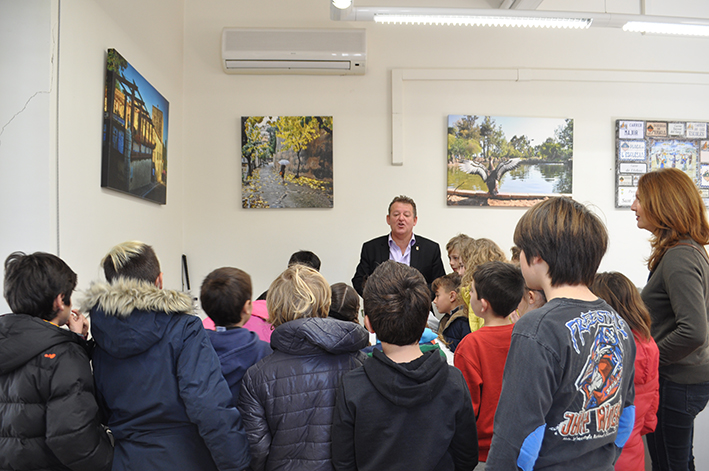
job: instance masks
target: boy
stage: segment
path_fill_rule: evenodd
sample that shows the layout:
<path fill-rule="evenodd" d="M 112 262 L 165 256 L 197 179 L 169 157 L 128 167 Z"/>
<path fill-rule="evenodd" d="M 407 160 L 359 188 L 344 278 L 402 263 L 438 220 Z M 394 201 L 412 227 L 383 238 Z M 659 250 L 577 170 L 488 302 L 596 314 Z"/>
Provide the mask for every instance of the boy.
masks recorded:
<path fill-rule="evenodd" d="M 548 300 L 547 304 L 524 315 L 515 325 L 504 373 L 502 390 L 494 423 L 494 433 L 486 467 L 488 471 L 518 469 L 536 469 L 613 470 L 613 464 L 632 429 L 634 420 L 633 387 L 635 344 L 629 327 L 609 305 L 592 294 L 589 288 L 607 247 L 608 235 L 605 227 L 598 217 L 573 199 L 557 197 L 537 204 L 523 215 L 515 228 L 514 243 L 521 248 L 520 261 L 523 275 L 529 289 L 542 289 Z"/>
<path fill-rule="evenodd" d="M 250 275 L 241 270 L 229 266 L 213 270 L 205 279 L 201 287 L 200 298 L 203 310 L 214 322 L 216 329 L 207 331 L 210 340 L 220 360 L 222 372 L 229 386 L 236 405 L 242 378 L 249 367 L 272 352 L 270 345 L 259 339 L 258 335 L 242 327 L 251 318 L 252 304 L 252 288 Z"/>
<path fill-rule="evenodd" d="M 470 332 L 470 327 L 468 319 L 468 314 L 464 304 L 458 293 L 461 280 L 460 276 L 456 273 L 452 273 L 438 278 L 432 283 L 432 288 L 435 294 L 434 303 L 439 313 L 443 315 L 439 322 L 438 332 L 446 341 L 451 352 L 455 352 L 456 348 L 461 340 Z"/>
<path fill-rule="evenodd" d="M 524 281 L 519 267 L 503 262 L 496 261 L 482 264 L 475 269 L 470 290 L 470 303 L 474 314 L 484 320 L 484 326 L 464 338 L 460 343 L 455 353 L 454 365 L 461 370 L 469 388 L 476 418 L 478 433 L 479 458 L 482 463 L 486 461 L 493 433 L 493 422 L 502 386 L 503 371 L 509 348 L 513 327 L 507 316 L 516 309 L 523 295 Z"/>
<path fill-rule="evenodd" d="M 382 351 L 374 350 L 363 366 L 345 375 L 337 394 L 332 435 L 332 457 L 335 470 L 472 470 L 477 462 L 477 436 L 470 395 L 460 372 L 447 364 L 437 351 L 421 352 L 418 344 L 426 323 L 431 298 L 424 276 L 415 269 L 393 261 L 385 261 L 377 267 L 366 283 L 364 291 L 365 325 L 381 339 Z"/>
<path fill-rule="evenodd" d="M 84 316 L 71 309 L 71 295 L 76 285 L 77 275 L 59 258 L 51 254 L 39 252 L 29 255 L 16 251 L 5 260 L 4 295 L 13 313 L 0 316 L 0 469 L 26 470 L 34 469 L 110 471 L 113 453 L 109 438 L 99 423 L 98 412 L 86 343 L 80 336 L 88 326 Z M 70 330 L 62 329 L 62 325 L 68 325 Z"/>
<path fill-rule="evenodd" d="M 177 470 L 241 470 L 248 466 L 250 458 L 248 444 L 240 414 L 232 404 L 232 395 L 222 374 L 218 358 L 197 316 L 192 315 L 193 299 L 185 293 L 162 289 L 163 277 L 157 257 L 151 247 L 141 242 L 129 241 L 113 247 L 102 262 L 107 283 L 92 283 L 82 304 L 91 314 L 93 335 L 97 344 L 93 359 L 95 381 L 101 405 L 115 438 L 113 471 L 144 469 L 172 471 Z"/>

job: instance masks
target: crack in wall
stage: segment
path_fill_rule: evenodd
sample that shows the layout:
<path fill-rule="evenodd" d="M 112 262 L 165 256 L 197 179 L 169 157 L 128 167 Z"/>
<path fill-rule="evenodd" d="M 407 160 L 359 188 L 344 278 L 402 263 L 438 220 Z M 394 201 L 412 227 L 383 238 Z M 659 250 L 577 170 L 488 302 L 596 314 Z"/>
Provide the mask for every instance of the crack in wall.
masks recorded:
<path fill-rule="evenodd" d="M 57 52 L 57 36 L 56 32 L 57 24 L 52 29 L 52 51 L 50 59 L 51 68 L 50 83 L 49 90 L 40 90 L 31 95 L 26 101 L 23 107 L 12 116 L 0 129 L 0 147 L 2 147 L 2 137 L 7 127 L 28 108 L 29 105 L 35 97 L 44 94 L 51 94 L 54 88 L 55 68 L 55 59 Z"/>

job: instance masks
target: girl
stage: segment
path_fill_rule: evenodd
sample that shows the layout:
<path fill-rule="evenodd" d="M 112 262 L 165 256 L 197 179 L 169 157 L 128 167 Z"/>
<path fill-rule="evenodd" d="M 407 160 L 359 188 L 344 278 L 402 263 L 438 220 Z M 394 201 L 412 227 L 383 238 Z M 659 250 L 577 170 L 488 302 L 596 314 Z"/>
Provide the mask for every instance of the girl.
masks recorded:
<path fill-rule="evenodd" d="M 642 436 L 655 430 L 657 419 L 656 415 L 659 399 L 658 369 L 659 365 L 659 350 L 651 336 L 650 329 L 651 321 L 649 313 L 643 302 L 637 289 L 627 277 L 617 272 L 598 273 L 590 289 L 595 295 L 604 300 L 627 322 L 634 336 L 636 347 L 634 387 L 636 412 L 633 430 L 615 466 L 615 471 L 645 471 L 645 454 Z"/>
<path fill-rule="evenodd" d="M 271 337 L 271 346 L 274 352 L 251 367 L 243 378 L 238 404 L 248 436 L 252 458 L 250 468 L 255 471 L 270 470 L 332 470 L 330 433 L 335 402 L 335 392 L 343 374 L 361 365 L 366 356 L 358 351 L 368 344 L 368 333 L 363 327 L 353 322 L 346 322 L 327 317 L 331 302 L 331 289 L 327 282 L 315 269 L 295 263 L 287 268 L 270 286 L 267 297 L 267 307 L 274 330 Z"/>

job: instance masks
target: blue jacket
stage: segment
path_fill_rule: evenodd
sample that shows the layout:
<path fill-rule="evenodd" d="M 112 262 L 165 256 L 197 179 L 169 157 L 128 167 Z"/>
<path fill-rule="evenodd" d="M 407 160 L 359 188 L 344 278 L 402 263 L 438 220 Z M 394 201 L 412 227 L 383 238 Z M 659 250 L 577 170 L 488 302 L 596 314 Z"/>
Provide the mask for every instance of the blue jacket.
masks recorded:
<path fill-rule="evenodd" d="M 186 294 L 157 288 L 145 282 L 119 279 L 111 283 L 93 283 L 81 308 L 91 311 L 92 332 L 97 345 L 93 358 L 94 374 L 100 406 L 115 437 L 114 471 L 141 469 L 173 471 L 241 470 L 249 465 L 248 443 L 239 412 L 232 406 L 232 397 L 221 370 L 218 358 L 198 317 L 188 314 L 192 308 L 191 298 Z"/>
<path fill-rule="evenodd" d="M 244 328 L 235 328 L 224 331 L 207 331 L 210 340 L 219 358 L 221 365 L 222 372 L 230 388 L 235 405 L 238 399 L 241 381 L 248 368 L 264 357 L 272 353 L 269 343 L 260 340 L 257 334 Z"/>
<path fill-rule="evenodd" d="M 358 351 L 368 343 L 368 332 L 356 323 L 328 318 L 304 318 L 289 321 L 275 328 L 270 341 L 275 353 L 264 358 L 249 369 L 243 379 L 238 406 L 243 415 L 252 453 L 251 469 L 255 471 L 269 470 L 292 471 L 331 471 L 331 432 L 337 387 L 343 374 L 361 365 L 366 356 Z"/>

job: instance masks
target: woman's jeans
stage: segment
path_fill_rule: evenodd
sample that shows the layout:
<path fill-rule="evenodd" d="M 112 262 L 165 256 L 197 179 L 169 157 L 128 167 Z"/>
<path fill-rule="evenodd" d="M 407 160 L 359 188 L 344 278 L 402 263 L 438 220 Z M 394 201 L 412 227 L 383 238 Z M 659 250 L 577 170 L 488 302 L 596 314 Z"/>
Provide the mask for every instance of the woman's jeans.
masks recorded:
<path fill-rule="evenodd" d="M 652 462 L 652 471 L 695 471 L 692 445 L 695 417 L 704 409 L 709 399 L 709 383 L 687 384 L 681 384 L 660 378 L 659 405 L 657 414 L 658 420 L 655 432 L 647 435 L 647 442 Z"/>

